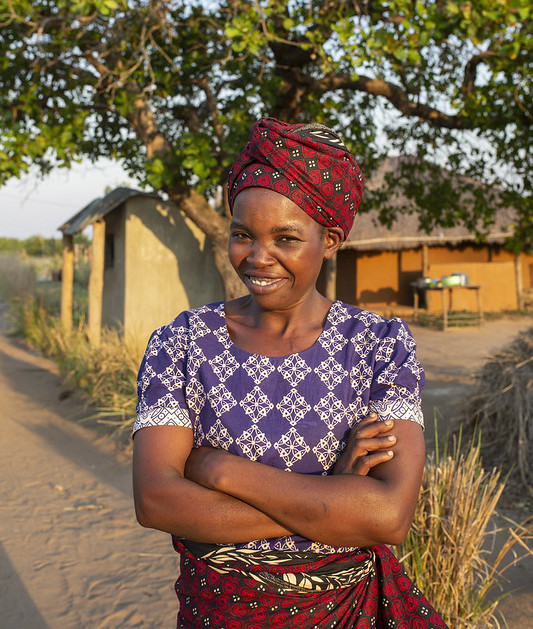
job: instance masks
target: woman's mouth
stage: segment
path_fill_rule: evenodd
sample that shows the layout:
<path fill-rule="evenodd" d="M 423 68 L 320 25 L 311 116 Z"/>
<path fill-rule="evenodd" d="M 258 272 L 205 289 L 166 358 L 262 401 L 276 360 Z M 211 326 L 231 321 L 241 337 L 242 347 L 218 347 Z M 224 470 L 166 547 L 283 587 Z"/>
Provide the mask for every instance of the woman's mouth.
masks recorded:
<path fill-rule="evenodd" d="M 269 292 L 276 289 L 280 284 L 284 282 L 284 278 L 275 278 L 261 277 L 246 275 L 247 285 L 252 289 L 257 292 Z"/>

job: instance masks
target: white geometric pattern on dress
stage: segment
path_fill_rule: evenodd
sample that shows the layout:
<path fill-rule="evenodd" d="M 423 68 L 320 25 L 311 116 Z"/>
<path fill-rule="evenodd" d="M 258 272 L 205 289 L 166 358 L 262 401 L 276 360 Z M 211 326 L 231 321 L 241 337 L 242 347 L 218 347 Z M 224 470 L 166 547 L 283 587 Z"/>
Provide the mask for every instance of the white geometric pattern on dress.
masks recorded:
<path fill-rule="evenodd" d="M 348 341 L 346 337 L 339 333 L 335 327 L 332 327 L 327 330 L 325 330 L 319 338 L 319 342 L 322 346 L 328 353 L 332 355 L 341 350 L 342 350 Z"/>
<path fill-rule="evenodd" d="M 213 409 L 218 417 L 227 412 L 237 404 L 235 399 L 223 383 L 210 389 L 207 396 Z"/>
<path fill-rule="evenodd" d="M 169 391 L 174 391 L 174 390 L 182 388 L 185 381 L 185 377 L 181 368 L 175 363 L 171 363 L 159 377 L 161 381 Z"/>
<path fill-rule="evenodd" d="M 201 313 L 195 312 L 194 311 L 190 318 L 190 338 L 193 340 L 203 337 L 211 333 L 210 329 L 201 318 Z"/>
<path fill-rule="evenodd" d="M 419 361 L 414 353 L 410 353 L 408 357 L 404 364 L 414 375 L 417 381 L 422 377 L 423 371 L 422 367 Z"/>
<path fill-rule="evenodd" d="M 243 432 L 236 440 L 236 442 L 242 450 L 246 457 L 253 461 L 262 456 L 272 445 L 264 433 L 260 431 L 258 427 L 254 424 L 248 429 Z"/>
<path fill-rule="evenodd" d="M 193 377 L 186 386 L 186 397 L 189 407 L 197 414 L 199 414 L 205 405 L 206 397 L 204 388 L 200 381 Z"/>
<path fill-rule="evenodd" d="M 157 402 L 149 408 L 143 400 L 140 401 L 136 419 L 134 426 L 134 430 L 148 426 L 167 425 L 172 425 L 193 428 L 190 417 L 186 410 L 180 407 L 177 402 L 170 393 L 157 400 Z"/>
<path fill-rule="evenodd" d="M 298 385 L 311 371 L 311 369 L 303 359 L 297 354 L 289 355 L 278 368 L 278 370 L 285 379 L 294 387 Z"/>
<path fill-rule="evenodd" d="M 206 438 L 213 447 L 228 450 L 233 442 L 233 438 L 231 436 L 229 432 L 219 418 L 218 418 L 216 422 L 211 426 L 210 430 L 206 433 Z"/>
<path fill-rule="evenodd" d="M 269 399 L 263 392 L 260 387 L 255 386 L 239 404 L 254 423 L 258 422 L 268 414 L 274 407 L 272 403 Z"/>
<path fill-rule="evenodd" d="M 331 431 L 337 423 L 344 420 L 346 412 L 346 409 L 341 401 L 330 391 L 326 396 L 320 399 L 320 400 L 313 408 L 320 418 L 327 426 Z"/>
<path fill-rule="evenodd" d="M 394 349 L 396 344 L 396 339 L 391 337 L 381 339 L 381 340 L 376 352 L 376 361 L 389 361 L 394 353 Z"/>
<path fill-rule="evenodd" d="M 213 331 L 213 334 L 217 339 L 226 349 L 230 349 L 232 345 L 232 341 L 229 337 L 226 326 L 224 325 L 219 328 Z"/>
<path fill-rule="evenodd" d="M 248 375 L 253 380 L 256 385 L 258 385 L 272 373 L 276 369 L 268 357 L 256 354 L 252 354 L 245 362 L 242 366 Z"/>
<path fill-rule="evenodd" d="M 379 375 L 376 381 L 381 384 L 393 383 L 400 371 L 400 368 L 392 360 L 386 367 Z"/>
<path fill-rule="evenodd" d="M 352 369 L 350 373 L 350 379 L 351 385 L 357 395 L 361 395 L 371 384 L 373 376 L 373 372 L 371 367 L 366 363 L 360 360 Z"/>
<path fill-rule="evenodd" d="M 291 389 L 291 391 L 282 398 L 280 402 L 276 406 L 282 415 L 293 427 L 311 410 L 311 406 L 306 401 L 304 397 L 298 393 L 295 389 Z"/>
<path fill-rule="evenodd" d="M 179 342 L 177 342 L 177 338 L 175 336 L 170 338 L 163 342 L 163 346 L 169 357 L 173 363 L 183 360 L 185 356 L 185 350 L 184 346 Z"/>
<path fill-rule="evenodd" d="M 317 457 L 318 461 L 326 472 L 332 466 L 336 459 L 340 449 L 340 443 L 338 439 L 336 439 L 333 433 L 329 432 L 326 436 L 322 438 L 316 446 L 312 450 Z"/>
<path fill-rule="evenodd" d="M 193 428 L 193 435 L 194 447 L 200 447 L 204 440 L 205 436 L 201 421 L 199 416 L 195 416 Z"/>
<path fill-rule="evenodd" d="M 274 445 L 280 456 L 286 464 L 286 469 L 289 469 L 307 453 L 311 449 L 304 439 L 293 426 L 289 431 L 280 438 Z"/>
<path fill-rule="evenodd" d="M 348 320 L 351 316 L 347 309 L 339 302 L 334 302 L 327 317 L 333 326 L 335 326 Z"/>
<path fill-rule="evenodd" d="M 152 379 L 156 376 L 156 372 L 150 364 L 146 364 L 142 374 L 140 375 L 139 382 L 140 387 L 143 394 L 147 389 Z"/>
<path fill-rule="evenodd" d="M 364 323 L 367 327 L 373 324 L 381 323 L 386 322 L 384 318 L 377 314 L 372 312 L 363 310 L 358 315 L 358 319 Z"/>
<path fill-rule="evenodd" d="M 370 402 L 368 410 L 376 412 L 381 420 L 392 419 L 404 419 L 413 421 L 419 424 L 423 427 L 424 423 L 423 414 L 420 406 L 409 401 L 395 398 L 389 401 L 384 399 Z"/>
<path fill-rule="evenodd" d="M 292 537 L 284 537 L 277 540 L 274 545 L 275 550 L 282 551 L 294 551 L 298 550 Z"/>
<path fill-rule="evenodd" d="M 315 368 L 315 372 L 326 386 L 331 390 L 332 390 L 346 377 L 347 373 L 343 366 L 331 356 L 329 358 L 323 361 Z"/>
<path fill-rule="evenodd" d="M 227 350 L 220 354 L 218 354 L 214 359 L 209 362 L 213 370 L 220 380 L 221 382 L 225 382 L 239 368 L 239 364 L 233 355 Z"/>
<path fill-rule="evenodd" d="M 187 360 L 187 370 L 190 375 L 195 375 L 200 368 L 202 364 L 206 361 L 206 357 L 200 347 L 193 341 L 191 341 L 189 348 Z"/>
<path fill-rule="evenodd" d="M 365 330 L 357 333 L 351 338 L 351 342 L 353 343 L 355 351 L 361 358 L 365 358 L 368 354 L 372 352 L 378 340 L 377 336 L 374 333 L 370 328 L 365 328 Z"/>
<path fill-rule="evenodd" d="M 364 403 L 362 397 L 356 397 L 350 404 L 348 414 L 347 412 L 348 425 L 350 428 L 356 423 L 362 420 L 367 414 L 367 407 Z"/>
<path fill-rule="evenodd" d="M 416 343 L 413 338 L 408 332 L 406 327 L 403 323 L 399 328 L 397 337 L 398 341 L 402 342 L 407 352 L 411 353 L 415 349 Z"/>
<path fill-rule="evenodd" d="M 162 343 L 160 335 L 162 328 L 157 328 L 159 329 L 155 330 L 147 345 L 146 354 L 148 356 L 157 356 L 162 346 Z"/>

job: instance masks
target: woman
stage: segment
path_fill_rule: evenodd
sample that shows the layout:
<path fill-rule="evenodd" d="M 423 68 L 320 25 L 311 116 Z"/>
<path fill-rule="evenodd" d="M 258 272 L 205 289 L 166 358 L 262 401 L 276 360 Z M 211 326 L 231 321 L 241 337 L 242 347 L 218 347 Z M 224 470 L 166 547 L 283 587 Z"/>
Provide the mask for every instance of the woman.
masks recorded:
<path fill-rule="evenodd" d="M 414 352 L 415 344 L 405 325 L 336 301 L 332 303 L 315 289 L 321 265 L 335 254 L 351 228 L 365 182 L 358 166 L 338 136 L 322 125 L 290 125 L 265 117 L 253 126 L 249 142 L 231 169 L 228 188 L 232 219 L 229 242 L 229 259 L 250 293 L 246 297 L 181 313 L 171 324 L 153 332 L 140 370 L 138 416 L 134 428 L 134 489 L 137 518 L 142 525 L 169 532 L 181 557 L 181 575 L 175 586 L 180 602 L 178 627 L 224 627 L 253 629 L 260 627 L 446 627 L 404 572 L 385 545 L 401 543 L 411 524 L 423 470 L 424 448 L 420 402 L 423 374 Z"/>

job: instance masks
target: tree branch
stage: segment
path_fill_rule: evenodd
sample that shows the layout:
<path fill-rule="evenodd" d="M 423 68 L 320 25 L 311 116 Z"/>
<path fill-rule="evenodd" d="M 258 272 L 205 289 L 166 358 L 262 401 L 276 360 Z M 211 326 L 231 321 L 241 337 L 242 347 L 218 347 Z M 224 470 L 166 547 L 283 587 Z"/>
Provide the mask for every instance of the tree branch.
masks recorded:
<path fill-rule="evenodd" d="M 466 129 L 471 128 L 472 124 L 466 117 L 446 114 L 432 107 L 411 101 L 408 96 L 406 91 L 394 84 L 384 80 L 361 76 L 354 80 L 348 76 L 335 73 L 331 73 L 320 79 L 315 79 L 294 68 L 278 68 L 277 73 L 289 83 L 294 83 L 307 92 L 319 92 L 323 93 L 338 90 L 348 90 L 362 92 L 376 96 L 384 96 L 398 111 L 407 116 L 421 118 L 430 122 L 434 126 L 451 129 Z"/>

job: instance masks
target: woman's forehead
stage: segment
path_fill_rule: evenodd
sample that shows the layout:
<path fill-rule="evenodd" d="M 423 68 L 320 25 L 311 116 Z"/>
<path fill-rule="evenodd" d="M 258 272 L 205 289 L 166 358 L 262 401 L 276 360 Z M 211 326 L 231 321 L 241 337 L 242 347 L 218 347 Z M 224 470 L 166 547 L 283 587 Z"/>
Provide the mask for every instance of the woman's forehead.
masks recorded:
<path fill-rule="evenodd" d="M 320 228 L 319 224 L 290 199 L 272 190 L 254 187 L 243 190 L 236 198 L 233 210 L 233 216 L 232 225 L 243 224 L 252 221 L 259 221 L 265 225 L 276 225 L 281 229 L 300 229 L 312 226 Z"/>

